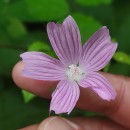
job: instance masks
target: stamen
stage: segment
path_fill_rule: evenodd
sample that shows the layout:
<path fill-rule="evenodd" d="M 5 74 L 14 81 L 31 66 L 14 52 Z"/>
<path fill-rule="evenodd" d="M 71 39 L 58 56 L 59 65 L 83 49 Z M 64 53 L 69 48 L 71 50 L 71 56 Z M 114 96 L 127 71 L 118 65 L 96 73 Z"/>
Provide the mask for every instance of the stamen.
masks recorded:
<path fill-rule="evenodd" d="M 69 66 L 67 72 L 67 76 L 70 80 L 75 81 L 79 81 L 82 77 L 84 73 L 83 72 L 79 66 L 73 64 Z"/>

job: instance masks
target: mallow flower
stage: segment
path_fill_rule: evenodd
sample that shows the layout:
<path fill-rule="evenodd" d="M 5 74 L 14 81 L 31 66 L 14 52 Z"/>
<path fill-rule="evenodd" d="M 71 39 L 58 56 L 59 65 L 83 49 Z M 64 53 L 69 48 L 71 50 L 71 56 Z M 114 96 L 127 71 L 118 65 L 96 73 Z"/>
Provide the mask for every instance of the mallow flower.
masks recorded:
<path fill-rule="evenodd" d="M 90 37 L 88 41 L 82 46 L 81 41 L 80 32 L 76 23 L 74 19 L 69 15 L 62 24 L 51 22 L 47 23 L 47 31 L 49 39 L 54 50 L 58 58 L 59 59 L 53 58 L 46 54 L 41 52 L 26 52 L 20 55 L 25 65 L 23 72 L 23 76 L 38 80 L 53 81 L 59 81 L 58 85 L 52 94 L 52 98 L 50 106 L 50 111 L 54 111 L 57 114 L 64 113 L 68 113 L 68 115 L 72 111 L 76 104 L 79 98 L 80 94 L 80 87 L 89 88 L 93 91 L 103 99 L 109 101 L 115 99 L 116 93 L 111 84 L 100 74 L 97 72 L 100 70 L 109 62 L 115 52 L 117 47 L 117 43 L 113 43 L 109 34 L 109 30 L 104 26 L 102 27 Z"/>

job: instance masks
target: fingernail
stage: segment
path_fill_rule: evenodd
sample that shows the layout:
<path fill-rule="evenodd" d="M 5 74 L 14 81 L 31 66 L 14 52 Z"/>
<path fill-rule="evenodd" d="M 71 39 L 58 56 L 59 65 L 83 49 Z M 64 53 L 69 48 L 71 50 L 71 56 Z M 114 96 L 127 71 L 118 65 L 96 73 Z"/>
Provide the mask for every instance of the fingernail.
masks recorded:
<path fill-rule="evenodd" d="M 42 123 L 41 124 L 38 129 L 39 130 L 78 130 L 79 128 L 79 126 L 78 125 L 67 120 L 60 117 L 52 117 L 50 118 L 46 121 Z"/>

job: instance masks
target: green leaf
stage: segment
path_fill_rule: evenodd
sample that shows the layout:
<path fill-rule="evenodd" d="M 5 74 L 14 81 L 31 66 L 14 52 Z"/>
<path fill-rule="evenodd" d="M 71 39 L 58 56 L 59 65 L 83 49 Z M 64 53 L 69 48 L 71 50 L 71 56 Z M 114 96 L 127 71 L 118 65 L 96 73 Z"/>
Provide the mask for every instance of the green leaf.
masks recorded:
<path fill-rule="evenodd" d="M 5 2 L 2 0 L 0 0 L 0 15 L 3 15 L 4 13 Z"/>
<path fill-rule="evenodd" d="M 0 25 L 0 44 L 3 43 L 8 40 L 8 34 L 6 28 L 7 24 L 6 26 L 6 21 L 3 16 L 3 18 L 2 18 L 1 16 Z"/>
<path fill-rule="evenodd" d="M 0 82 L 0 93 L 4 88 L 4 83 L 1 79 Z"/>
<path fill-rule="evenodd" d="M 34 0 L 26 0 L 26 1 L 28 8 L 29 14 L 34 18 L 40 21 L 47 20 L 55 19 L 57 16 L 57 18 L 61 16 L 66 15 L 68 13 L 69 9 L 67 2 L 64 0 L 56 0 L 58 1 L 54 0 L 37 0 L 37 2 Z"/>
<path fill-rule="evenodd" d="M 35 42 L 33 43 L 29 46 L 28 51 L 45 51 L 43 52 L 50 51 L 51 50 L 50 46 L 48 44 L 41 42 L 37 41 L 39 42 Z"/>
<path fill-rule="evenodd" d="M 1 47 L 1 44 L 0 47 L 0 61 L 1 59 L 0 68 L 0 74 L 5 75 L 7 76 L 8 74 L 8 76 L 11 75 L 12 69 L 16 63 L 20 60 L 19 55 L 24 51 L 14 49 L 13 47 L 11 48 L 5 48 Z"/>
<path fill-rule="evenodd" d="M 103 69 L 104 72 L 108 72 L 109 71 L 111 62 L 109 62 Z"/>
<path fill-rule="evenodd" d="M 123 63 L 130 65 L 130 56 L 123 52 L 116 52 L 113 58 L 117 61 Z"/>
<path fill-rule="evenodd" d="M 111 65 L 109 72 L 109 73 L 120 74 L 118 75 L 122 74 L 121 75 L 129 76 L 130 74 L 130 65 L 119 62 L 115 62 L 112 64 Z"/>
<path fill-rule="evenodd" d="M 8 22 L 7 26 L 7 31 L 12 38 L 20 38 L 25 35 L 27 34 L 26 28 L 25 27 L 22 22 L 21 22 L 17 19 L 12 18 L 8 19 L 9 24 Z"/>
<path fill-rule="evenodd" d="M 30 125 L 28 124 L 33 124 L 39 122 L 44 119 L 48 117 L 49 101 L 44 99 L 36 98 L 32 101 L 26 104 L 24 102 L 22 97 L 21 90 L 12 84 L 12 81 L 6 79 L 5 84 L 4 82 L 5 87 L 6 88 L 2 90 L 4 91 L 0 91 L 0 130 L 17 130 L 24 127 Z"/>
<path fill-rule="evenodd" d="M 77 3 L 84 6 L 96 6 L 102 4 L 109 4 L 113 1 L 111 0 L 76 0 Z"/>
<path fill-rule="evenodd" d="M 94 17 L 84 15 L 79 13 L 73 13 L 72 15 L 76 21 L 79 27 L 81 34 L 83 45 L 88 39 L 88 37 L 89 39 L 91 35 L 101 27 L 101 25 L 98 21 L 93 18 Z"/>
<path fill-rule="evenodd" d="M 85 116 L 89 117 L 96 116 L 103 116 L 103 114 L 95 112 L 87 111 L 85 112 Z"/>
<path fill-rule="evenodd" d="M 25 103 L 27 103 L 33 99 L 33 98 L 37 96 L 25 90 L 22 90 L 22 92 Z"/>
<path fill-rule="evenodd" d="M 129 53 L 130 51 L 130 46 L 129 48 L 130 44 L 130 43 L 128 39 L 129 39 L 130 35 L 129 36 L 130 32 L 130 25 L 129 27 L 130 23 L 130 15 L 128 15 L 129 16 L 122 19 L 120 19 L 124 21 L 120 24 L 119 25 L 120 22 L 120 20 L 116 21 L 119 22 L 118 24 L 117 22 L 116 36 L 117 40 L 119 44 L 118 50 L 121 51 Z M 130 14 L 130 12 L 128 13 Z M 124 13 L 123 14 L 124 16 Z"/>
<path fill-rule="evenodd" d="M 27 0 L 19 0 L 15 1 L 8 5 L 7 14 L 11 17 L 13 17 L 23 21 L 27 21 L 30 20 L 31 22 L 31 17 L 28 12 L 27 10 L 27 6 L 25 2 Z"/>
<path fill-rule="evenodd" d="M 67 0 L 57 0 L 59 1 L 51 0 L 36 0 L 38 1 L 32 0 L 24 0 L 20 1 L 17 1 L 11 4 L 10 5 L 8 9 L 8 13 L 9 15 L 17 18 L 23 21 L 46 21 L 56 19 L 62 16 L 63 16 L 67 15 L 69 11 L 69 7 L 66 1 Z"/>
<path fill-rule="evenodd" d="M 51 56 L 56 58 L 57 57 L 55 53 L 49 45 L 49 44 L 42 42 L 35 42 L 33 43 L 29 46 L 28 51 L 41 51 Z"/>

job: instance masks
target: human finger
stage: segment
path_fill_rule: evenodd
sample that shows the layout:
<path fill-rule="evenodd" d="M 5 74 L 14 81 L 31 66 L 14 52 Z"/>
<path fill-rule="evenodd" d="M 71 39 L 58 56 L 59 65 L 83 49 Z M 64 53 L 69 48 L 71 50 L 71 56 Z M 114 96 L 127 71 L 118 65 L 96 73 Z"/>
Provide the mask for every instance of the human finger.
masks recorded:
<path fill-rule="evenodd" d="M 103 117 L 103 119 L 100 117 L 91 117 L 87 118 L 79 117 L 75 118 L 67 119 L 60 117 L 50 117 L 44 120 L 40 123 L 36 125 L 32 125 L 21 129 L 19 130 L 128 130 L 128 129 L 123 127 L 112 121 L 108 119 L 104 119 Z"/>
<path fill-rule="evenodd" d="M 75 123 L 69 120 L 65 119 L 61 117 L 55 117 L 57 116 L 53 117 L 50 117 L 42 121 L 40 124 L 36 125 L 27 126 L 27 127 L 20 129 L 18 130 L 83 130 L 79 127 L 81 126 L 79 126 Z"/>
<path fill-rule="evenodd" d="M 109 81 L 115 89 L 117 94 L 116 99 L 108 102 L 108 101 L 103 100 L 100 98 L 94 93 L 91 90 L 87 89 L 81 89 L 81 92 L 79 100 L 77 104 L 78 107 L 84 109 L 84 110 L 88 110 L 98 112 L 100 112 L 104 114 L 109 117 L 109 118 L 122 125 L 128 128 L 130 128 L 130 101 L 129 103 L 130 95 L 130 78 L 122 76 L 110 74 L 108 73 L 102 73 Z"/>
<path fill-rule="evenodd" d="M 103 73 L 102 73 L 111 83 L 112 85 L 115 89 L 117 93 L 117 96 L 115 100 L 109 102 L 101 99 L 94 93 L 90 90 L 88 89 L 80 88 L 81 93 L 80 96 L 79 100 L 77 104 L 77 107 L 82 109 L 87 110 L 99 112 L 103 113 L 109 117 L 113 120 L 121 124 L 122 125 L 127 127 L 130 128 L 130 122 L 129 124 L 130 118 L 130 103 L 128 99 L 130 98 L 130 78 L 125 77 L 111 74 Z M 21 71 L 23 70 L 24 64 L 25 63 L 21 62 L 14 67 L 13 72 L 13 78 L 17 85 L 21 87 L 23 89 L 25 89 L 42 97 L 50 98 L 51 94 L 50 90 L 53 86 L 57 84 L 56 82 L 52 82 L 46 81 L 37 80 L 26 78 L 21 75 Z"/>
<path fill-rule="evenodd" d="M 31 125 L 17 130 L 37 130 L 39 125 L 40 124 L 35 124 L 33 125 Z"/>
<path fill-rule="evenodd" d="M 86 118 L 82 117 L 79 117 L 75 118 L 71 118 L 71 122 L 72 121 L 82 128 L 82 130 L 128 130 L 128 129 L 116 123 L 109 119 L 101 117 L 90 117 Z"/>
<path fill-rule="evenodd" d="M 52 81 L 54 82 L 48 81 L 36 80 L 29 78 L 23 77 L 21 74 L 24 67 L 24 63 L 22 62 L 18 62 L 14 67 L 12 72 L 12 76 L 14 81 L 18 87 L 19 87 L 35 94 L 41 97 L 48 98 L 52 97 L 51 96 L 51 92 L 50 91 L 52 87 L 56 86 L 57 82 Z"/>

